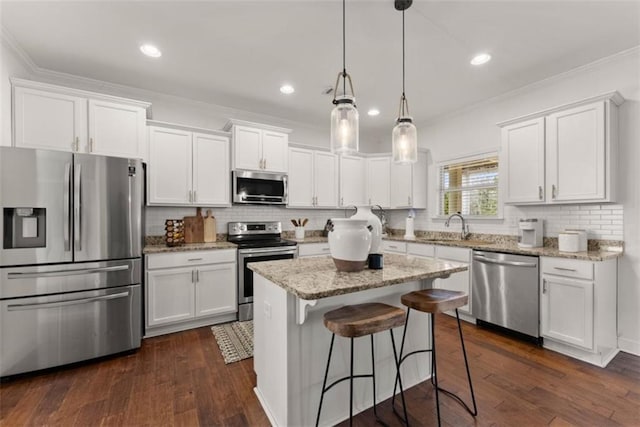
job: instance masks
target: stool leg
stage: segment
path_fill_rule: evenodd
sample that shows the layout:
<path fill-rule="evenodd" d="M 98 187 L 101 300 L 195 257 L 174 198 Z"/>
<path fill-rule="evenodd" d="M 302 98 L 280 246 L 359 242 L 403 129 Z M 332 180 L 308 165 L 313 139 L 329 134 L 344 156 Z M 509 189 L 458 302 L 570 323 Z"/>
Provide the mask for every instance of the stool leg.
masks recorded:
<path fill-rule="evenodd" d="M 325 392 L 328 375 L 330 364 L 331 356 L 335 338 L 335 334 L 332 334 L 332 336 L 329 353 L 323 383 L 321 397 L 318 410 L 316 422 L 316 427 L 318 427 L 323 401 L 324 394 Z"/>
<path fill-rule="evenodd" d="M 350 387 L 349 385 L 350 390 L 349 423 L 350 427 L 352 426 L 353 410 L 353 382 L 354 378 L 353 374 L 354 368 L 354 338 L 350 338 L 350 380 L 349 378 Z"/>
<path fill-rule="evenodd" d="M 396 367 L 397 373 L 396 377 L 399 383 L 400 389 L 401 399 L 403 407 L 404 416 L 404 420 L 407 426 L 409 426 L 408 416 L 406 406 L 402 383 L 400 373 L 400 363 L 399 359 L 397 355 L 394 336 L 392 331 L 390 328 L 389 332 L 390 332 L 392 346 L 393 350 L 394 360 Z M 394 387 L 394 393 L 393 398 L 395 398 L 395 384 Z M 392 405 L 395 413 L 395 408 L 392 400 Z"/>
<path fill-rule="evenodd" d="M 463 353 L 465 364 L 468 381 L 472 399 L 473 407 L 473 412 L 465 405 L 466 409 L 475 417 L 478 413 L 477 408 L 474 391 L 473 389 L 468 362 L 461 326 L 457 307 L 455 310 L 458 327 L 459 334 Z"/>
<path fill-rule="evenodd" d="M 432 380 L 435 379 L 435 386 L 436 404 L 437 412 L 438 426 L 442 425 L 441 424 L 439 404 L 439 392 L 437 372 L 436 344 L 435 333 L 435 313 L 430 313 L 431 323 L 432 347 Z"/>
<path fill-rule="evenodd" d="M 370 335 L 371 341 L 371 352 L 372 372 L 373 394 L 373 409 L 375 417 L 378 418 L 376 404 L 376 392 L 375 371 L 375 366 L 374 345 L 374 339 L 373 334 Z"/>
<path fill-rule="evenodd" d="M 398 360 L 398 368 L 394 384 L 394 388 L 392 398 L 392 406 L 394 409 L 396 391 L 399 380 L 400 374 L 399 367 L 402 362 L 403 351 L 405 342 L 406 333 L 408 326 L 409 314 L 411 309 L 409 307 L 407 310 L 401 343 L 400 354 Z M 394 350 L 395 352 L 395 345 Z"/>

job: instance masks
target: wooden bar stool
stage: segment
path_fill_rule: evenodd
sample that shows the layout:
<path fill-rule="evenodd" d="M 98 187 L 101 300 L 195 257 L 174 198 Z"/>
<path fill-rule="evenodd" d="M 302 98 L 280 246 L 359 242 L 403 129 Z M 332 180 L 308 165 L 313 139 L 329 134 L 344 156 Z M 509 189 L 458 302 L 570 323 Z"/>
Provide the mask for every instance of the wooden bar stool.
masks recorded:
<path fill-rule="evenodd" d="M 410 356 L 418 353 L 431 352 L 432 372 L 431 381 L 435 388 L 438 425 L 440 425 L 439 392 L 443 392 L 458 401 L 474 418 L 478 414 L 470 373 L 459 316 L 458 309 L 468 303 L 468 295 L 463 292 L 440 289 L 427 289 L 406 294 L 401 297 L 402 304 L 408 307 L 401 345 L 398 367 Z M 473 406 L 473 410 L 457 395 L 443 388 L 438 385 L 435 330 L 435 314 L 454 309 L 455 310 L 459 334 Z M 431 349 L 417 350 L 403 356 L 405 337 L 411 309 L 430 314 L 432 343 Z M 400 379 L 400 371 L 398 370 L 398 376 L 394 385 L 392 403 L 395 412 L 395 400 L 396 388 Z"/>
<path fill-rule="evenodd" d="M 373 333 L 389 330 L 390 334 L 394 357 L 394 363 L 396 367 L 396 381 L 394 385 L 394 397 L 397 385 L 399 384 L 405 418 L 406 419 L 406 406 L 404 398 L 402 383 L 398 373 L 399 365 L 392 329 L 405 324 L 405 312 L 400 308 L 381 303 L 366 303 L 355 305 L 349 305 L 324 313 L 324 326 L 331 331 L 332 335 L 316 422 L 317 427 L 319 423 L 324 394 L 337 384 L 348 379 L 349 380 L 350 400 L 349 418 L 351 426 L 353 415 L 353 378 L 373 378 L 373 405 L 375 417 L 379 420 L 376 409 L 375 366 Z M 328 386 L 326 385 L 329 371 L 335 335 L 350 339 L 350 375 L 337 380 Z M 371 336 L 371 349 L 372 373 L 365 375 L 354 375 L 354 338 L 361 337 L 367 335 Z"/>

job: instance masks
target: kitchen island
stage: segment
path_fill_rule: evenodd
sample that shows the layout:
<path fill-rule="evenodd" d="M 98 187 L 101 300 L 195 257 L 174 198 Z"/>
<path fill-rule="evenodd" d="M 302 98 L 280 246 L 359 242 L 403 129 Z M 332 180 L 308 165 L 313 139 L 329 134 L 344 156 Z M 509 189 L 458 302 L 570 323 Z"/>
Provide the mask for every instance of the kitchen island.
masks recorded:
<path fill-rule="evenodd" d="M 401 307 L 400 298 L 404 293 L 432 287 L 432 280 L 468 269 L 465 265 L 399 255 L 386 254 L 384 258 L 385 269 L 351 273 L 337 272 L 331 257 L 300 259 L 253 263 L 249 266 L 254 273 L 254 367 L 257 377 L 256 393 L 273 426 L 303 426 L 314 425 L 319 402 L 331 334 L 323 325 L 323 313 L 344 305 L 368 302 L 382 302 Z M 395 377 L 395 368 L 390 339 L 387 333 L 374 335 L 376 367 L 376 401 L 380 402 L 391 396 Z M 337 386 L 325 395 L 320 425 L 333 425 L 348 418 L 348 385 Z M 404 353 L 430 346 L 428 316 L 415 313 L 411 318 Z M 430 374 L 429 355 L 424 353 L 408 359 L 402 366 L 403 383 L 406 389 L 427 379 Z M 329 382 L 349 374 L 349 340 L 337 337 L 332 356 Z M 372 388 L 370 379 L 359 379 L 354 382 L 354 414 L 372 406 Z M 355 339 L 355 374 L 371 373 L 371 359 L 369 339 Z M 402 334 L 402 327 L 394 331 L 398 347 Z"/>

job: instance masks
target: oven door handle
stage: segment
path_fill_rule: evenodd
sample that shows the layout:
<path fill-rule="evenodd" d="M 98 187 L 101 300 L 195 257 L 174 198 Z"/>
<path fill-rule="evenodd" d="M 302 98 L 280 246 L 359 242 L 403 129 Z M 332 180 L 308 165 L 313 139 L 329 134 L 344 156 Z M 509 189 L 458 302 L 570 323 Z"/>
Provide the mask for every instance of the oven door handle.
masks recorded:
<path fill-rule="evenodd" d="M 295 254 L 297 251 L 297 247 L 294 247 L 294 249 L 282 249 L 282 246 L 277 248 L 265 248 L 243 249 L 239 249 L 238 252 L 240 255 L 247 256 L 255 256 L 263 254 L 275 254 L 273 253 L 282 254 Z"/>

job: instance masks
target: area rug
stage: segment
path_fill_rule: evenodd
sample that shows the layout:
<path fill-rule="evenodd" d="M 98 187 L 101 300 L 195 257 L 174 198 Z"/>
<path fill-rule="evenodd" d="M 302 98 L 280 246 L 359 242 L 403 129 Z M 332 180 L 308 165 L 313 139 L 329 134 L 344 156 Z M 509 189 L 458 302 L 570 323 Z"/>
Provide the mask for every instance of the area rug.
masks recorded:
<path fill-rule="evenodd" d="M 253 320 L 248 321 L 234 322 L 214 326 L 211 328 L 226 364 L 240 361 L 248 358 L 253 357 Z"/>

